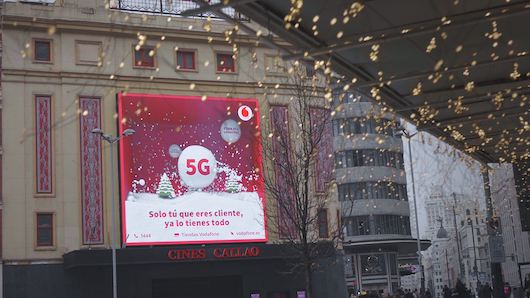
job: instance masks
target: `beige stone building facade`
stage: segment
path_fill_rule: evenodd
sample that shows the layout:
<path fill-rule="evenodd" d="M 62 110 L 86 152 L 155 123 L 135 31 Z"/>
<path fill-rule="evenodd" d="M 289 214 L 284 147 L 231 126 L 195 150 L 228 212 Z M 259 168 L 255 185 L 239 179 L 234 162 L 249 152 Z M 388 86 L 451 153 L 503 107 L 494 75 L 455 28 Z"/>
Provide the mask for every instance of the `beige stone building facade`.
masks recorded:
<path fill-rule="evenodd" d="M 116 133 L 117 127 L 116 97 L 119 92 L 258 99 L 263 123 L 268 123 L 270 104 L 287 104 L 289 97 L 288 87 L 275 85 L 286 81 L 278 66 L 278 50 L 266 47 L 257 36 L 234 31 L 234 25 L 224 20 L 126 12 L 110 8 L 104 0 L 64 0 L 49 4 L 38 2 L 3 2 L 2 13 L 2 210 L 2 247 L 4 292 L 7 297 L 39 297 L 39 291 L 53 294 L 57 297 L 111 297 L 110 255 L 112 218 L 111 209 L 111 172 L 118 170 L 118 162 L 110 164 L 108 144 L 101 142 L 100 181 L 86 181 L 84 142 L 94 141 L 82 136 L 84 117 L 94 117 L 104 131 Z M 120 291 L 119 297 L 160 297 L 171 288 L 162 281 L 169 278 L 185 279 L 174 271 L 191 272 L 184 283 L 195 284 L 211 270 L 217 275 L 240 276 L 225 283 L 238 290 L 242 298 L 257 293 L 264 297 L 269 293 L 279 293 L 289 298 L 304 287 L 299 280 L 287 281 L 272 277 L 270 284 L 263 284 L 248 276 L 259 277 L 259 264 L 242 265 L 240 272 L 231 262 L 216 263 L 208 270 L 204 264 L 186 263 L 177 269 L 173 263 L 167 264 L 165 247 L 126 249 L 118 258 L 118 266 L 132 266 L 129 273 L 121 271 L 118 280 Z M 101 199 L 96 207 L 83 205 L 87 183 L 95 183 Z M 264 257 L 273 259 L 262 270 L 273 277 L 281 264 L 273 254 L 267 256 L 267 244 L 259 244 Z M 326 224 L 336 225 L 339 206 L 335 198 L 329 202 Z M 161 259 L 146 258 L 141 268 L 135 262 L 141 259 L 139 252 L 148 255 L 162 255 Z M 139 281 L 132 278 L 135 269 L 146 273 L 145 280 Z M 331 279 L 321 287 L 339 292 Z M 269 244 L 280 242 L 272 232 L 269 237 Z M 119 236 L 120 216 L 117 210 L 116 231 Z M 87 226 L 87 220 L 98 220 L 97 224 Z M 214 286 L 224 282 L 212 280 L 209 285 Z M 233 59 L 235 43 L 239 54 Z M 245 21 L 244 26 L 254 27 L 253 23 Z M 262 133 L 265 143 L 268 134 Z M 187 246 L 183 249 L 201 249 Z M 178 52 L 187 54 L 179 58 Z"/>

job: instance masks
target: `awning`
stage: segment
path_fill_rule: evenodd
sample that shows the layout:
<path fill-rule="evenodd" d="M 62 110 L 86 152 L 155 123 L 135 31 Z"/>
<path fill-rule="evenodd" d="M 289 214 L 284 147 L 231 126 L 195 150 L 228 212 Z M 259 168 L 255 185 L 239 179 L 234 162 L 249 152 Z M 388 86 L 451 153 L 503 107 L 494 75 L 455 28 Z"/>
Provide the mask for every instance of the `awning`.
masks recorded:
<path fill-rule="evenodd" d="M 503 1 L 463 0 L 437 1 L 409 0 L 395 1 L 369 0 L 356 2 L 339 0 L 312 0 L 298 1 L 274 0 L 244 1 L 232 0 L 231 5 L 255 22 L 292 44 L 294 48 L 290 54 L 281 54 L 288 58 L 311 58 L 331 61 L 333 70 L 344 77 L 345 82 L 357 81 L 351 87 L 367 94 L 379 92 L 381 101 L 403 117 L 417 124 L 418 129 L 429 132 L 469 154 L 482 162 L 517 162 L 530 156 L 530 123 L 529 111 L 530 73 L 529 51 L 530 1 Z M 288 30 L 285 25 L 284 19 L 291 11 L 294 17 Z M 292 10 L 291 2 L 302 4 L 300 11 Z"/>

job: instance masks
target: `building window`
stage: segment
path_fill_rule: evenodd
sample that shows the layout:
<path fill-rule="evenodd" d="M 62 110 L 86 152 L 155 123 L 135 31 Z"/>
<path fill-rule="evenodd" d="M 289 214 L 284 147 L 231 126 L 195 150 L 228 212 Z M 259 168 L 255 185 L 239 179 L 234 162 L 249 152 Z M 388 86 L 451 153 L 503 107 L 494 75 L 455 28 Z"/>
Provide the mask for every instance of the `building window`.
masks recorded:
<path fill-rule="evenodd" d="M 314 172 L 315 192 L 320 193 L 324 193 L 329 186 L 329 183 L 333 180 L 334 174 L 333 172 L 334 168 L 333 159 L 329 158 L 333 153 L 332 147 L 333 143 L 333 139 L 331 133 L 331 124 L 329 110 L 321 108 L 311 107 L 309 110 L 309 122 L 315 144 L 316 158 L 313 167 Z"/>
<path fill-rule="evenodd" d="M 176 52 L 177 58 L 177 67 L 176 65 L 177 70 L 196 70 L 196 52 L 193 50 L 179 50 Z"/>
<path fill-rule="evenodd" d="M 53 246 L 53 213 L 37 213 L 37 242 L 36 240 L 37 247 L 48 247 Z"/>
<path fill-rule="evenodd" d="M 51 47 L 51 40 L 34 40 L 34 60 L 40 62 L 51 62 L 52 60 Z"/>
<path fill-rule="evenodd" d="M 36 162 L 35 171 L 36 169 L 36 195 L 53 195 L 53 166 L 52 127 L 52 111 L 51 96 L 47 95 L 37 95 L 35 98 L 35 136 L 36 140 L 35 144 Z"/>
<path fill-rule="evenodd" d="M 217 62 L 217 72 L 222 72 L 233 73 L 236 71 L 235 66 L 234 56 L 232 54 L 226 53 L 218 53 L 216 54 Z"/>
<path fill-rule="evenodd" d="M 386 274 L 386 267 L 385 258 L 383 254 L 377 254 L 375 255 L 362 255 L 361 258 L 361 267 L 363 274 L 363 275 L 367 276 L 372 275 L 382 275 Z"/>
<path fill-rule="evenodd" d="M 82 96 L 78 98 L 79 103 L 78 107 L 83 112 L 83 116 L 79 117 L 80 151 L 79 159 L 80 158 L 79 168 L 81 175 L 80 194 L 82 226 L 82 243 L 85 245 L 92 245 L 103 244 L 104 230 L 103 231 L 104 221 L 103 197 L 104 189 L 103 180 L 102 142 L 101 138 L 94 137 L 92 130 L 101 126 L 102 102 L 101 98 Z"/>
<path fill-rule="evenodd" d="M 354 216 L 352 217 L 347 217 L 343 219 L 345 221 L 346 227 L 346 235 L 349 236 L 353 236 L 370 235 L 370 231 L 369 216 Z"/>
<path fill-rule="evenodd" d="M 343 87 L 338 88 L 340 89 L 335 89 L 333 93 L 333 98 L 332 105 L 335 107 L 343 103 L 347 103 L 368 102 L 373 102 L 365 95 L 355 91 L 350 91 L 353 89 L 349 89 L 349 91 L 345 92 L 343 91 Z"/>
<path fill-rule="evenodd" d="M 339 151 L 335 153 L 335 168 L 345 168 L 365 166 L 370 166 L 391 167 L 399 169 L 404 169 L 403 157 L 401 152 L 397 152 L 378 149 L 365 149 L 363 150 L 353 150 Z"/>
<path fill-rule="evenodd" d="M 370 217 L 368 216 L 358 216 L 343 218 L 346 222 L 347 236 L 358 236 L 367 235 L 386 234 L 409 235 L 411 234 L 410 229 L 410 220 L 408 216 L 390 215 L 374 215 Z"/>
<path fill-rule="evenodd" d="M 386 119 L 376 119 L 354 118 L 342 118 L 333 120 L 333 126 L 334 128 L 333 133 L 335 136 L 340 135 L 365 134 L 382 134 L 390 136 L 394 136 L 394 132 L 397 126 L 396 122 Z"/>
<path fill-rule="evenodd" d="M 368 199 L 390 199 L 408 201 L 408 198 L 405 184 L 400 184 L 393 182 L 386 182 L 382 181 L 380 182 L 363 182 L 349 183 L 338 185 L 338 197 L 340 201 L 346 201 Z"/>
<path fill-rule="evenodd" d="M 134 63 L 135 67 L 142 67 L 151 68 L 155 67 L 155 51 L 154 47 L 143 47 L 137 50 L 134 50 Z"/>
<path fill-rule="evenodd" d="M 278 137 L 272 139 L 272 148 L 275 158 L 273 165 L 275 178 L 277 182 L 280 195 L 277 202 L 279 235 L 280 239 L 292 239 L 295 234 L 295 225 L 290 214 L 295 211 L 294 201 L 292 195 L 293 191 L 293 187 L 287 183 L 287 173 L 282 165 L 288 162 L 289 158 L 288 154 L 290 145 L 288 141 L 289 135 L 289 119 L 288 111 L 286 106 L 271 106 L 270 111 L 270 124 L 272 129 Z"/>
<path fill-rule="evenodd" d="M 328 224 L 328 222 L 327 209 L 320 209 L 318 212 L 318 219 L 319 237 L 321 238 L 325 238 L 329 237 Z"/>
<path fill-rule="evenodd" d="M 375 234 L 390 234 L 409 235 L 411 234 L 410 229 L 410 222 L 409 217 L 404 216 L 392 215 L 374 215 Z"/>

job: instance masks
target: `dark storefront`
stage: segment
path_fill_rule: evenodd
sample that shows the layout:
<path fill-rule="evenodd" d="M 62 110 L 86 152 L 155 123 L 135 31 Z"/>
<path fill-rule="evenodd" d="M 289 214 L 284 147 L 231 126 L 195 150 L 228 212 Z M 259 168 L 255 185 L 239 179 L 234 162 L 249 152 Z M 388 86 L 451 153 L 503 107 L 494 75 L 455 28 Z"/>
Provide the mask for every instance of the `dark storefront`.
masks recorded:
<path fill-rule="evenodd" d="M 224 245 L 127 248 L 118 251 L 118 289 L 119 297 L 128 298 L 162 298 L 171 297 L 194 298 L 301 298 L 305 289 L 303 275 L 292 271 L 296 258 L 289 254 L 283 245 L 248 244 L 240 245 Z M 111 250 L 77 250 L 64 255 L 64 264 L 18 265 L 9 265 L 4 267 L 5 297 L 76 297 L 99 298 L 112 297 Z M 346 297 L 343 280 L 342 262 L 335 256 L 320 259 L 318 269 L 314 276 L 315 294 L 319 297 Z"/>

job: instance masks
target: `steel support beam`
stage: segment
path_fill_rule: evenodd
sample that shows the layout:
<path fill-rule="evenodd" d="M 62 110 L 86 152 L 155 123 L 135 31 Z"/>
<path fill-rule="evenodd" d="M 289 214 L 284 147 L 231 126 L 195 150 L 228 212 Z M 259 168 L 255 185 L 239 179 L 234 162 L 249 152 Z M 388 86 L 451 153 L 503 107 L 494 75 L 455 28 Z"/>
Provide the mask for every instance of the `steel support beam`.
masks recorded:
<path fill-rule="evenodd" d="M 527 112 L 520 107 L 514 107 L 508 109 L 482 112 L 453 117 L 449 118 L 441 119 L 434 119 L 435 122 L 440 123 L 440 125 L 447 125 L 456 123 L 460 124 L 471 123 L 469 122 L 475 123 L 485 121 L 493 121 L 487 118 L 490 114 L 494 115 L 498 115 L 502 116 L 503 120 L 509 117 L 513 117 L 518 116 Z M 435 125 L 425 125 L 427 126 L 422 126 L 422 128 L 427 127 L 431 127 Z"/>
<path fill-rule="evenodd" d="M 520 129 L 519 127 L 513 127 L 513 128 L 501 130 L 492 131 L 486 132 L 486 137 L 491 138 L 496 138 L 502 135 L 507 131 L 507 132 L 516 131 Z M 481 139 L 478 135 L 474 134 L 472 135 L 464 135 L 466 141 L 469 140 Z M 530 136 L 530 132 L 528 133 L 519 134 L 516 132 L 511 136 L 519 136 L 517 137 L 524 136 Z"/>
<path fill-rule="evenodd" d="M 475 95 L 477 96 L 464 97 L 461 102 L 466 105 L 478 104 L 479 103 L 490 102 L 492 97 L 495 95 L 490 94 L 484 93 L 486 94 Z M 429 106 L 436 108 L 447 107 L 448 103 L 446 99 L 439 101 L 428 101 Z M 396 109 L 396 112 L 400 112 L 414 110 L 421 108 L 424 104 L 418 105 L 412 105 L 404 108 Z M 525 87 L 517 90 L 517 92 L 524 95 L 530 93 L 530 87 Z"/>
<path fill-rule="evenodd" d="M 515 89 L 520 87 L 523 88 L 530 87 L 530 79 L 524 79 L 515 81 L 511 80 L 494 81 L 482 82 L 476 82 L 473 93 L 485 94 L 489 92 L 496 92 L 507 89 Z M 411 99 L 415 99 L 415 101 L 419 101 L 424 102 L 426 98 L 448 98 L 453 97 L 455 98 L 463 93 L 465 93 L 464 86 L 458 86 L 453 89 L 436 90 L 422 93 L 417 96 L 411 94 L 403 95 L 406 98 Z"/>
<path fill-rule="evenodd" d="M 337 52 L 345 50 L 366 47 L 376 44 L 382 44 L 386 42 L 394 41 L 435 32 L 437 31 L 440 26 L 446 29 L 455 29 L 459 27 L 492 21 L 507 17 L 530 12 L 525 3 L 516 3 L 467 12 L 446 17 L 452 22 L 445 25 L 441 24 L 440 19 L 431 19 L 426 21 L 408 24 L 373 32 L 368 32 L 351 36 L 343 37 L 343 39 L 348 41 L 343 43 L 314 48 L 307 47 L 306 50 L 290 55 L 283 56 L 284 59 L 298 59 L 307 56 L 315 56 Z M 373 36 L 377 35 L 382 37 L 372 39 L 364 42 L 351 42 L 367 35 Z M 486 13 L 490 13 L 489 17 L 485 17 Z M 468 19 L 465 18 L 471 15 Z M 408 30 L 407 33 L 402 33 Z"/>
<path fill-rule="evenodd" d="M 464 65 L 461 65 L 449 68 L 439 72 L 445 75 L 451 73 L 465 70 L 467 68 L 479 68 L 483 67 L 496 65 L 496 64 L 513 62 L 525 59 L 529 59 L 530 55 L 526 54 L 518 56 L 510 56 L 495 60 L 491 60 L 482 61 L 477 63 L 473 66 L 468 64 Z M 391 77 L 382 81 L 377 80 L 377 81 L 366 82 L 358 84 L 352 84 L 352 88 L 363 88 L 376 86 L 382 83 L 388 85 L 386 82 L 396 83 L 396 82 L 422 78 L 427 77 L 436 73 L 436 71 L 426 71 L 428 72 L 423 72 L 403 75 L 398 77 Z"/>

